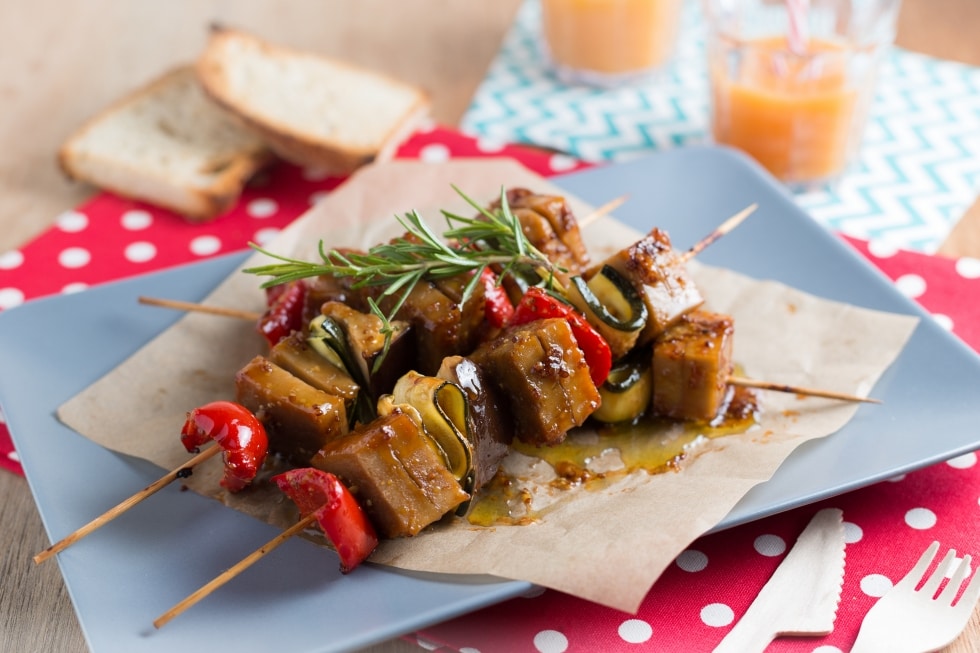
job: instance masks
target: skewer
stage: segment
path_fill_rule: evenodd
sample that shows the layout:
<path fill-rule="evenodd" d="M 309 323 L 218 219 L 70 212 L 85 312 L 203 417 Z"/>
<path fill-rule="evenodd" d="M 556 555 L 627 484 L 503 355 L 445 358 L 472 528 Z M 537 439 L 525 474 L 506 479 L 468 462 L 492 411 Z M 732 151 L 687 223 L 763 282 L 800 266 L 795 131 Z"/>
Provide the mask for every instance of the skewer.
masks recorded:
<path fill-rule="evenodd" d="M 183 612 L 219 588 L 290 538 L 316 522 L 316 512 L 309 514 L 288 529 L 284 531 L 181 601 L 175 605 L 153 622 L 154 627 L 158 629 Z"/>
<path fill-rule="evenodd" d="M 743 221 L 757 209 L 758 204 L 753 203 L 738 213 L 727 219 L 707 236 L 696 243 L 687 251 L 680 255 L 680 260 L 685 263 L 691 259 L 710 245 L 720 238 L 733 230 Z"/>
<path fill-rule="evenodd" d="M 213 306 L 177 300 L 140 296 L 138 300 L 140 304 L 150 305 L 178 310 L 200 312 L 246 320 L 256 321 L 262 316 L 258 313 L 244 310 L 225 307 Z"/>
<path fill-rule="evenodd" d="M 727 380 L 731 385 L 811 396 L 835 399 L 846 401 L 882 404 L 881 400 L 873 398 L 863 397 L 832 391 L 802 387 L 757 380 L 736 376 L 730 376 Z"/>
<path fill-rule="evenodd" d="M 194 466 L 212 457 L 221 451 L 221 447 L 216 444 L 203 450 L 184 464 L 168 473 L 156 481 L 78 529 L 33 557 L 34 563 L 39 564 L 73 544 L 155 493 L 176 479 L 185 477 Z"/>
<path fill-rule="evenodd" d="M 627 201 L 629 195 L 624 195 L 619 197 L 615 198 L 595 209 L 590 213 L 578 221 L 579 228 L 583 229 L 600 218 L 610 213 Z"/>

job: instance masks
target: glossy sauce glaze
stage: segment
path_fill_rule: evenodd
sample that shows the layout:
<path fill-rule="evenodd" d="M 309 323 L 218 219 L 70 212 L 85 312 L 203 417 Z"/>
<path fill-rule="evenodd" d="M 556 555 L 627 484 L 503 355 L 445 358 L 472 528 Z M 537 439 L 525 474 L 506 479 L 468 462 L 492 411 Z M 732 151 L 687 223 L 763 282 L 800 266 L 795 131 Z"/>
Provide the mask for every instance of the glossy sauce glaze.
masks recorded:
<path fill-rule="evenodd" d="M 612 425 L 600 425 L 594 430 L 574 430 L 563 442 L 555 446 L 535 447 L 515 440 L 512 446 L 516 452 L 527 457 L 527 471 L 517 477 L 505 467 L 475 497 L 466 518 L 471 524 L 485 526 L 526 524 L 540 519 L 543 509 L 530 488 L 535 483 L 546 483 L 550 491 L 561 491 L 579 487 L 597 491 L 619 478 L 639 471 L 654 474 L 680 470 L 685 460 L 697 454 L 698 442 L 745 432 L 758 423 L 759 407 L 756 393 L 749 388 L 732 387 L 721 415 L 711 422 L 680 422 L 647 415 L 634 422 Z"/>

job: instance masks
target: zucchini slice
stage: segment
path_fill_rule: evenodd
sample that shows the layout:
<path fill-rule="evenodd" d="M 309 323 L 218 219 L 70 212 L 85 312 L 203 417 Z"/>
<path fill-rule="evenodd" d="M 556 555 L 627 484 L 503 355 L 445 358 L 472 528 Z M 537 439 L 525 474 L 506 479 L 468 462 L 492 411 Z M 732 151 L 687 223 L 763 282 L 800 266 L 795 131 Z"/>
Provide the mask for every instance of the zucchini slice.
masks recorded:
<path fill-rule="evenodd" d="M 400 378 L 392 391 L 391 402 L 395 405 L 410 405 L 417 411 L 421 418 L 425 431 L 444 452 L 449 470 L 460 483 L 464 491 L 471 493 L 474 475 L 473 464 L 473 450 L 468 434 L 468 400 L 463 390 L 453 383 L 439 378 L 425 376 L 411 370 Z"/>
<path fill-rule="evenodd" d="M 378 416 L 366 389 L 371 387 L 369 373 L 365 362 L 355 355 L 350 346 L 343 328 L 333 319 L 327 316 L 320 315 L 311 320 L 307 340 L 311 348 L 322 356 L 329 362 L 347 373 L 360 387 L 350 418 L 350 423 L 366 423 Z"/>
<path fill-rule="evenodd" d="M 646 411 L 651 401 L 653 386 L 652 368 L 646 356 L 631 356 L 614 364 L 606 382 L 599 389 L 602 402 L 599 408 L 590 416 L 598 421 L 606 423 L 629 422 L 643 415 Z"/>
<path fill-rule="evenodd" d="M 606 265 L 588 280 L 580 276 L 571 276 L 568 290 L 567 299 L 583 313 L 588 321 L 606 340 L 610 346 L 614 359 L 624 356 L 634 347 L 648 319 L 647 307 L 633 285 L 620 273 L 610 266 Z"/>

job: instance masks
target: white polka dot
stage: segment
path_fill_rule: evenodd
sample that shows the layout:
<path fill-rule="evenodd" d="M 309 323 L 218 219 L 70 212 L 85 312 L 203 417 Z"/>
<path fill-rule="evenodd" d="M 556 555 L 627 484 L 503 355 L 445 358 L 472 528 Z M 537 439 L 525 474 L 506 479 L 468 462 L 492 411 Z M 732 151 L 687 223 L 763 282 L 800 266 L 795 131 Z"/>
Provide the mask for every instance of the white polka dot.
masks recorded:
<path fill-rule="evenodd" d="M 487 137 L 479 137 L 476 144 L 478 149 L 482 152 L 487 153 L 494 153 L 502 151 L 507 144 L 503 141 Z"/>
<path fill-rule="evenodd" d="M 888 482 L 892 482 L 892 483 L 904 481 L 906 477 L 906 474 L 900 474 L 895 476 L 894 476 L 887 479 Z"/>
<path fill-rule="evenodd" d="M 869 253 L 878 258 L 889 258 L 897 254 L 899 250 L 894 244 L 879 240 L 871 240 L 868 244 Z"/>
<path fill-rule="evenodd" d="M 156 255 L 156 247 L 151 243 L 144 241 L 137 241 L 127 246 L 124 251 L 124 255 L 127 260 L 134 263 L 142 263 L 152 260 Z"/>
<path fill-rule="evenodd" d="M 89 287 L 87 283 L 81 282 L 74 282 L 65 285 L 61 290 L 62 294 L 72 294 L 80 292 L 85 290 Z"/>
<path fill-rule="evenodd" d="M 25 297 L 22 291 L 16 288 L 11 288 L 0 288 L 0 309 L 7 309 L 12 308 L 21 304 L 25 301 Z"/>
<path fill-rule="evenodd" d="M 190 251 L 194 254 L 200 256 L 209 256 L 219 251 L 222 245 L 221 241 L 217 236 L 211 235 L 199 236 L 193 239 L 190 244 Z"/>
<path fill-rule="evenodd" d="M 22 252 L 18 250 L 13 250 L 0 254 L 0 269 L 8 270 L 17 268 L 24 263 L 24 257 Z"/>
<path fill-rule="evenodd" d="M 901 276 L 895 281 L 895 285 L 901 293 L 910 298 L 917 298 L 924 294 L 926 290 L 926 282 L 920 275 L 914 274 L 907 274 Z"/>
<path fill-rule="evenodd" d="M 863 537 L 863 529 L 856 524 L 849 522 L 845 522 L 843 523 L 845 534 L 845 543 L 852 544 L 860 541 Z"/>
<path fill-rule="evenodd" d="M 621 639 L 628 643 L 635 644 L 640 644 L 649 640 L 652 635 L 653 630 L 649 623 L 638 619 L 630 619 L 621 623 L 618 628 L 618 633 Z"/>
<path fill-rule="evenodd" d="M 764 534 L 756 538 L 753 544 L 754 549 L 761 555 L 769 557 L 773 557 L 781 555 L 786 549 L 786 543 L 781 537 L 770 534 Z"/>
<path fill-rule="evenodd" d="M 322 190 L 321 191 L 317 191 L 310 194 L 308 201 L 310 205 L 314 205 L 326 199 L 330 195 L 330 191 Z"/>
<path fill-rule="evenodd" d="M 908 526 L 917 530 L 924 530 L 934 527 L 937 521 L 937 518 L 934 512 L 926 508 L 915 508 L 905 513 L 905 521 Z"/>
<path fill-rule="evenodd" d="M 708 561 L 707 555 L 700 551 L 692 549 L 684 550 L 675 560 L 678 567 L 685 571 L 692 572 L 697 572 L 701 571 L 707 567 Z"/>
<path fill-rule="evenodd" d="M 980 278 L 980 259 L 971 257 L 964 257 L 957 260 L 955 264 L 955 269 L 960 276 L 969 279 L 976 279 Z"/>
<path fill-rule="evenodd" d="M 74 247 L 64 249 L 58 256 L 59 264 L 63 267 L 71 269 L 79 268 L 88 264 L 91 259 L 91 255 L 89 251 L 83 248 Z"/>
<path fill-rule="evenodd" d="M 947 461 L 947 464 L 952 467 L 958 469 L 967 469 L 973 467 L 977 464 L 978 457 L 976 452 L 970 452 L 951 459 Z"/>
<path fill-rule="evenodd" d="M 246 207 L 246 211 L 248 215 L 254 218 L 267 218 L 275 215 L 279 208 L 275 200 L 268 198 L 261 198 L 250 201 Z"/>
<path fill-rule="evenodd" d="M 872 597 L 880 597 L 887 593 L 892 587 L 892 581 L 886 576 L 879 574 L 870 574 L 860 579 L 860 587 L 863 593 Z"/>
<path fill-rule="evenodd" d="M 21 461 L 17 452 L 16 451 L 12 451 L 7 454 L 8 459 L 14 462 L 20 463 Z"/>
<path fill-rule="evenodd" d="M 263 245 L 269 243 L 278 236 L 280 232 L 280 228 L 264 228 L 256 231 L 254 235 L 256 244 Z"/>
<path fill-rule="evenodd" d="M 948 315 L 935 313 L 931 316 L 942 328 L 948 331 L 952 331 L 954 327 L 953 320 Z"/>
<path fill-rule="evenodd" d="M 464 646 L 459 649 L 459 653 L 481 653 L 480 649 Z"/>
<path fill-rule="evenodd" d="M 328 169 L 316 167 L 308 167 L 303 169 L 302 174 L 303 179 L 313 182 L 323 181 L 332 175 Z"/>
<path fill-rule="evenodd" d="M 142 230 L 150 227 L 153 223 L 153 216 L 146 210 L 133 210 L 125 211 L 121 218 L 121 224 L 123 228 L 132 231 Z"/>
<path fill-rule="evenodd" d="M 577 166 L 578 162 L 576 159 L 568 155 L 562 154 L 555 154 L 550 157 L 548 165 L 554 172 L 562 172 L 572 170 Z"/>
<path fill-rule="evenodd" d="M 559 631 L 551 630 L 544 630 L 539 632 L 534 636 L 533 641 L 536 650 L 542 653 L 562 653 L 568 649 L 568 641 L 566 636 Z"/>
<path fill-rule="evenodd" d="M 448 147 L 439 143 L 424 146 L 419 153 L 419 158 L 426 163 L 439 163 L 447 161 L 451 158 L 451 153 Z"/>
<path fill-rule="evenodd" d="M 821 645 L 814 649 L 813 649 L 812 653 L 844 653 L 841 649 L 835 646 L 829 645 Z"/>
<path fill-rule="evenodd" d="M 441 647 L 438 643 L 427 640 L 415 634 L 415 643 L 421 648 L 425 650 L 432 651 L 436 650 Z"/>
<path fill-rule="evenodd" d="M 89 221 L 88 216 L 78 211 L 71 210 L 61 213 L 56 219 L 56 226 L 64 232 L 75 233 L 79 232 L 87 228 Z"/>
<path fill-rule="evenodd" d="M 703 607 L 700 612 L 700 617 L 703 623 L 709 626 L 718 627 L 722 627 L 731 623 L 734 619 L 734 613 L 730 607 L 722 603 L 712 603 Z"/>

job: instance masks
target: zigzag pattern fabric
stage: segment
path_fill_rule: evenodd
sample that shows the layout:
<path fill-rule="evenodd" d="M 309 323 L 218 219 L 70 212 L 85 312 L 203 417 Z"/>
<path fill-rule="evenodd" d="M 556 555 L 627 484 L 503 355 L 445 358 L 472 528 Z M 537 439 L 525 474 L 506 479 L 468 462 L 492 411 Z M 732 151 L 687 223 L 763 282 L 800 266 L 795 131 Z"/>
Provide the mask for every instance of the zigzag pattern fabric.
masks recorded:
<path fill-rule="evenodd" d="M 924 252 L 934 252 L 980 191 L 980 68 L 893 48 L 883 64 L 859 159 L 834 188 L 796 194 L 797 202 L 825 227 L 891 247 Z M 711 143 L 708 128 L 708 81 L 705 61 L 703 23 L 697 3 L 687 2 L 675 58 L 656 79 L 641 85 L 607 90 L 563 85 L 550 72 L 539 34 L 540 6 L 538 0 L 525 0 L 498 54 L 460 123 L 464 133 L 500 142 L 522 142 L 556 150 L 592 163 L 620 161 L 667 148 Z"/>

